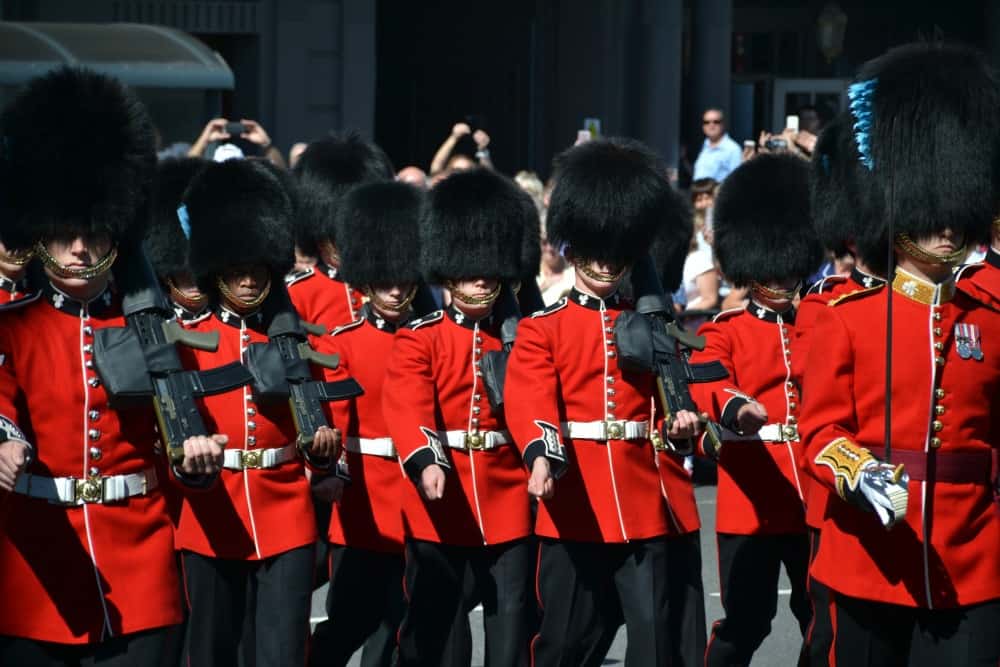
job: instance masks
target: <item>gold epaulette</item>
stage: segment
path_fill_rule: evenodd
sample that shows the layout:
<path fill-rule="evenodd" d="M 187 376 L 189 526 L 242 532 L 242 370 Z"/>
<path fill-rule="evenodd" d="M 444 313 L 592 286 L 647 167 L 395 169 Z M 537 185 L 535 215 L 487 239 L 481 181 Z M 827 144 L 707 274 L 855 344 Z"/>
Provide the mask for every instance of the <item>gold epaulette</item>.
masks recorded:
<path fill-rule="evenodd" d="M 873 294 L 883 289 L 886 285 L 879 285 L 869 288 L 864 288 L 852 291 L 832 299 L 828 302 L 828 306 L 832 307 L 850 300 L 852 301 L 858 298 L 861 298 L 867 295 Z"/>

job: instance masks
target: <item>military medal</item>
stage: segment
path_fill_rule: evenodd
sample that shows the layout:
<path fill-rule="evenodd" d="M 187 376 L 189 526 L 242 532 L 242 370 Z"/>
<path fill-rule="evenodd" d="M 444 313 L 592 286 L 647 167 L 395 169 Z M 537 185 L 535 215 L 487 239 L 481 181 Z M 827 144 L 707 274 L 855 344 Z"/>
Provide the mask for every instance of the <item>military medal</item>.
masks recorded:
<path fill-rule="evenodd" d="M 983 353 L 981 349 L 980 338 L 980 333 L 978 325 L 960 323 L 955 325 L 956 350 L 958 354 L 964 361 L 973 358 L 979 361 L 983 361 Z"/>

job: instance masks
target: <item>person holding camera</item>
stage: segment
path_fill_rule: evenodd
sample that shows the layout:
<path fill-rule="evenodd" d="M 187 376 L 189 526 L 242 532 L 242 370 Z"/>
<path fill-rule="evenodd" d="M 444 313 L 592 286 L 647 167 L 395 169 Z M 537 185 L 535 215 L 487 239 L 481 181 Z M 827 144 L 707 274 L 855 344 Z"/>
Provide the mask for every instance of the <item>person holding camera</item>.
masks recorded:
<path fill-rule="evenodd" d="M 188 157 L 206 157 L 210 159 L 218 147 L 224 143 L 229 143 L 238 139 L 254 147 L 260 155 L 279 167 L 286 167 L 285 162 L 281 153 L 273 144 L 266 130 L 255 120 L 247 119 L 231 122 L 222 116 L 211 120 L 206 124 L 197 140 L 188 151 Z"/>
<path fill-rule="evenodd" d="M 467 122 L 459 122 L 453 126 L 452 132 L 435 153 L 430 169 L 430 173 L 432 177 L 445 173 L 473 168 L 477 163 L 481 166 L 493 168 L 488 147 L 491 139 L 489 135 L 485 130 L 479 129 L 473 131 Z M 463 153 L 455 153 L 455 149 L 461 140 L 471 136 L 476 148 L 475 162 Z"/>

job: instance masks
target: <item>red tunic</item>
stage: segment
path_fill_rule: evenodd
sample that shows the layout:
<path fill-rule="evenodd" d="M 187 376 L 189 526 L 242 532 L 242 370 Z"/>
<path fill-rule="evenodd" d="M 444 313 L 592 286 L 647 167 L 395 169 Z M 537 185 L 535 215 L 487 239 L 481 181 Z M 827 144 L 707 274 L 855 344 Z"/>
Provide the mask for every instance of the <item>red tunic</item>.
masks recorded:
<path fill-rule="evenodd" d="M 332 381 L 353 377 L 363 386 L 365 394 L 350 400 L 333 403 L 334 422 L 345 436 L 344 456 L 352 480 L 345 488 L 341 501 L 334 504 L 329 527 L 329 539 L 331 543 L 390 553 L 402 553 L 403 533 L 401 498 L 410 485 L 403 473 L 397 457 L 360 453 L 353 444 L 358 438 L 369 439 L 389 438 L 390 430 L 383 416 L 383 383 L 393 345 L 396 326 L 377 316 L 368 306 L 363 306 L 360 320 L 335 330 L 332 336 L 325 338 L 320 351 L 339 354 L 340 364 L 336 370 L 326 370 L 326 379 Z"/>
<path fill-rule="evenodd" d="M 43 641 L 71 644 L 95 643 L 115 636 L 178 623 L 181 619 L 179 591 L 173 548 L 173 532 L 162 490 L 167 481 L 160 476 L 157 490 L 114 503 L 62 506 L 14 492 L 0 500 L 0 600 L 0 634 Z M 156 467 L 159 456 L 153 409 L 135 408 L 120 413 L 109 408 L 106 392 L 92 367 L 93 330 L 125 325 L 120 308 L 108 291 L 85 306 L 48 286 L 40 294 L 9 307 L 0 314 L 0 416 L 20 428 L 34 447 L 34 460 L 25 472 L 48 477 L 77 477 L 130 474 Z"/>
<path fill-rule="evenodd" d="M 943 284 L 936 295 L 932 286 L 899 271 L 893 292 L 892 396 L 892 452 L 906 452 L 931 468 L 922 477 L 912 470 L 906 519 L 887 532 L 874 516 L 837 497 L 833 468 L 816 460 L 838 438 L 867 449 L 884 445 L 886 288 L 878 288 L 845 298 L 822 314 L 813 334 L 826 345 L 813 348 L 806 371 L 802 435 L 807 447 L 806 462 L 811 473 L 831 491 L 819 549 L 811 574 L 834 590 L 850 596 L 906 606 L 942 608 L 968 605 L 1000 597 L 1000 516 L 989 480 L 991 459 L 1000 441 L 1000 314 L 958 291 L 952 299 L 953 283 Z M 982 359 L 961 357 L 957 337 L 968 331 L 971 324 L 977 329 Z M 961 472 L 981 480 L 965 483 L 944 480 L 947 467 L 956 467 L 956 453 L 971 459 Z"/>
<path fill-rule="evenodd" d="M 779 313 L 752 302 L 744 309 L 726 311 L 699 329 L 699 334 L 706 338 L 706 347 L 692 355 L 692 362 L 720 361 L 730 373 L 728 378 L 718 382 L 691 385 L 692 396 L 699 407 L 724 426 L 735 430 L 735 415 L 749 395 L 761 403 L 767 412 L 769 428 L 774 431 L 781 430 L 786 438 L 766 441 L 759 439 L 724 439 L 718 465 L 717 532 L 731 534 L 786 534 L 804 532 L 804 481 L 798 468 L 803 446 L 795 434 L 800 407 L 796 388 L 791 380 L 791 355 L 790 342 L 795 320 L 795 312 Z"/>
<path fill-rule="evenodd" d="M 316 538 L 314 511 L 302 460 L 298 457 L 272 468 L 235 470 L 225 469 L 220 472 L 220 482 L 207 491 L 193 490 L 185 494 L 176 533 L 176 547 L 212 557 L 237 560 L 264 559 L 313 542 Z M 255 402 L 250 386 L 201 399 L 208 431 L 229 436 L 228 449 L 256 450 L 283 447 L 295 441 L 296 430 L 287 404 L 263 405 Z M 226 310 L 216 308 L 213 316 L 196 321 L 191 329 L 202 333 L 219 332 L 218 352 L 191 350 L 197 368 L 207 369 L 244 359 L 247 344 L 268 341 L 258 314 L 244 319 Z"/>
<path fill-rule="evenodd" d="M 499 325 L 490 318 L 476 323 L 453 307 L 417 320 L 396 334 L 383 386 L 383 411 L 405 471 L 416 484 L 405 484 L 402 498 L 404 530 L 407 537 L 453 545 L 470 546 L 508 542 L 531 534 L 531 518 L 526 473 L 513 443 L 486 450 L 456 449 L 443 444 L 442 432 L 488 433 L 505 431 L 505 420 L 491 409 L 478 365 L 484 352 L 500 350 Z M 417 490 L 421 471 L 433 462 L 449 468 L 443 499 L 426 502 Z"/>
<path fill-rule="evenodd" d="M 576 541 L 615 543 L 665 536 L 672 528 L 650 437 L 598 440 L 565 437 L 560 424 L 618 420 L 649 425 L 654 384 L 653 375 L 628 373 L 620 370 L 614 344 L 613 323 L 621 312 L 632 309 L 632 304 L 616 294 L 603 300 L 573 290 L 570 296 L 521 321 L 506 373 L 505 408 L 511 430 L 529 468 L 539 454 L 549 457 L 556 477 L 554 497 L 540 502 L 535 531 L 541 536 Z"/>
<path fill-rule="evenodd" d="M 792 350 L 792 370 L 793 380 L 801 391 L 802 381 L 809 352 L 809 348 L 813 341 L 807 334 L 812 330 L 819 315 L 824 311 L 831 300 L 855 292 L 884 284 L 884 279 L 864 273 L 855 267 L 849 277 L 839 276 L 831 276 L 815 283 L 800 303 L 796 317 L 791 346 Z M 809 527 L 818 529 L 822 524 L 828 496 L 825 486 L 806 482 L 806 523 Z"/>
<path fill-rule="evenodd" d="M 2 305 L 22 299 L 29 295 L 29 287 L 26 279 L 15 281 L 11 280 L 0 274 L 0 305 Z"/>
<path fill-rule="evenodd" d="M 355 321 L 363 301 L 363 294 L 337 278 L 337 270 L 320 262 L 313 268 L 291 273 L 285 279 L 290 298 L 303 321 L 324 326 L 328 332 L 335 328 Z"/>
<path fill-rule="evenodd" d="M 996 309 L 1000 310 L 1000 253 L 990 247 L 983 262 L 962 267 L 957 274 L 957 279 L 963 290 L 974 296 L 979 300 L 990 305 Z"/>

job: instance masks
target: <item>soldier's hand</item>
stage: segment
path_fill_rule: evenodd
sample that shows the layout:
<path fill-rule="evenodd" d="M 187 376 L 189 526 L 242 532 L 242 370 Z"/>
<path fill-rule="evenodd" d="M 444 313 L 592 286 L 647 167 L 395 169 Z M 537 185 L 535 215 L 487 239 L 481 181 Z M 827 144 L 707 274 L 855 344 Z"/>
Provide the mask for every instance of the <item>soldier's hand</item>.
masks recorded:
<path fill-rule="evenodd" d="M 871 460 L 862 469 L 855 489 L 848 492 L 848 499 L 868 511 L 874 512 L 884 527 L 888 529 L 906 518 L 908 502 L 908 489 L 909 477 L 902 466 Z"/>
<path fill-rule="evenodd" d="M 443 496 L 446 476 L 444 471 L 438 464 L 432 464 L 424 468 L 421 474 L 421 479 L 420 490 L 424 498 L 431 501 L 441 499 Z"/>
<path fill-rule="evenodd" d="M 345 485 L 345 481 L 335 475 L 331 475 L 321 479 L 317 478 L 313 483 L 311 487 L 314 497 L 324 502 L 331 503 L 338 503 L 342 498 Z"/>
<path fill-rule="evenodd" d="M 743 434 L 752 434 L 758 431 L 767 423 L 768 415 L 766 410 L 763 405 L 755 401 L 751 401 L 741 407 L 737 413 L 736 420 L 739 432 Z"/>
<path fill-rule="evenodd" d="M 553 497 L 554 493 L 554 480 L 551 473 L 551 465 L 548 459 L 544 456 L 539 456 L 533 461 L 531 474 L 528 483 L 528 493 L 540 499 L 548 499 Z"/>
<path fill-rule="evenodd" d="M 334 459 L 339 457 L 342 440 L 342 432 L 338 429 L 325 426 L 320 426 L 314 435 L 313 441 L 309 453 L 314 456 Z"/>
<path fill-rule="evenodd" d="M 682 440 L 692 438 L 698 435 L 701 429 L 701 422 L 698 414 L 694 412 L 686 410 L 678 410 L 675 414 L 672 422 L 666 433 L 667 437 L 672 440 Z"/>
<path fill-rule="evenodd" d="M 16 440 L 7 440 L 0 444 L 0 489 L 8 492 L 13 491 L 18 475 L 23 471 L 27 463 L 28 446 L 24 443 Z"/>
<path fill-rule="evenodd" d="M 223 449 L 228 440 L 228 436 L 220 434 L 209 436 L 194 436 L 185 440 L 183 447 L 185 456 L 181 466 L 182 472 L 188 475 L 209 475 L 214 474 L 221 468 L 223 461 Z"/>

